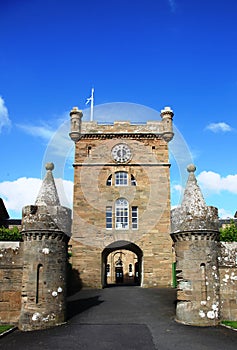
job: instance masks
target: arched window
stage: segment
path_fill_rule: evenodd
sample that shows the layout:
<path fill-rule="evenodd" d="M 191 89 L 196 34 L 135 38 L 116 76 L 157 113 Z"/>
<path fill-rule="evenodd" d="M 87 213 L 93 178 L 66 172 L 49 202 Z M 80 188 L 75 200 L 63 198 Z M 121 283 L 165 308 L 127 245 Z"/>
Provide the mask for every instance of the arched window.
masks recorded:
<path fill-rule="evenodd" d="M 129 227 L 129 205 L 128 201 L 124 198 L 120 198 L 116 200 L 115 205 L 115 228 L 118 229 L 128 229 Z"/>
<path fill-rule="evenodd" d="M 131 184 L 132 186 L 136 186 L 137 185 L 135 177 L 132 175 L 131 176 Z"/>
<path fill-rule="evenodd" d="M 116 172 L 115 175 L 115 186 L 127 186 L 128 184 L 128 173 L 123 171 L 119 171 L 121 172 Z"/>
<path fill-rule="evenodd" d="M 107 187 L 108 186 L 112 186 L 112 173 L 108 178 L 106 182 Z"/>

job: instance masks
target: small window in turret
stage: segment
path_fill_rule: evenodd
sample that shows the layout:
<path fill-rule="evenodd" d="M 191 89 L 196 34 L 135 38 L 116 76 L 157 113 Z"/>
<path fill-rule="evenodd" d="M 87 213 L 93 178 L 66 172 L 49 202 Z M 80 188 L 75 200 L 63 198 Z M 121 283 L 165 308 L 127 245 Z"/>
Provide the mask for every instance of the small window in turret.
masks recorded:
<path fill-rule="evenodd" d="M 88 157 L 91 157 L 92 147 L 90 146 L 88 146 Z"/>

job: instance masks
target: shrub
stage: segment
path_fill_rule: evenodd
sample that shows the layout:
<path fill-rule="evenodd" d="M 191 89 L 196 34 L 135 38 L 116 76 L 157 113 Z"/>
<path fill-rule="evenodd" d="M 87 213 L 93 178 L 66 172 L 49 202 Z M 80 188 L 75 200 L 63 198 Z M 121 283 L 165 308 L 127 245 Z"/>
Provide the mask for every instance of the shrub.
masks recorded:
<path fill-rule="evenodd" d="M 220 241 L 229 242 L 237 242 L 237 227 L 234 221 L 232 220 L 231 220 L 229 225 L 224 228 L 221 228 L 220 231 Z"/>
<path fill-rule="evenodd" d="M 4 227 L 0 228 L 0 241 L 22 241 L 22 236 L 20 232 L 19 231 L 18 227 L 14 226 L 16 227 L 10 228 L 12 229 L 6 228 Z"/>

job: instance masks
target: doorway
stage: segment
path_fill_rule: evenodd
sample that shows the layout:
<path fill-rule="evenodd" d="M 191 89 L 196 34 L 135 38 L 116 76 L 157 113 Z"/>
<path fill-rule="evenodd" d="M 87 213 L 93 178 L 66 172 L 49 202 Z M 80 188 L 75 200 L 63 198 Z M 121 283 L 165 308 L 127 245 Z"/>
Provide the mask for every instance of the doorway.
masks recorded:
<path fill-rule="evenodd" d="M 142 252 L 140 248 L 135 244 L 127 241 L 118 241 L 106 247 L 102 253 L 102 283 L 103 287 L 128 285 L 132 286 L 137 285 L 141 285 L 142 281 Z"/>

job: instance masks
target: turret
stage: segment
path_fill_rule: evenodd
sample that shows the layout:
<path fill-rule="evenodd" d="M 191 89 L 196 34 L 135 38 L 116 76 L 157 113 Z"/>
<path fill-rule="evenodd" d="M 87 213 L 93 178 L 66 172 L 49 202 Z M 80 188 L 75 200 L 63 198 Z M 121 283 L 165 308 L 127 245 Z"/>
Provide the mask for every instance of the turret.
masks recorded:
<path fill-rule="evenodd" d="M 163 138 L 168 142 L 172 140 L 174 134 L 173 131 L 173 118 L 174 114 L 170 107 L 166 107 L 161 111 L 160 115 L 162 119 L 163 131 Z"/>
<path fill-rule="evenodd" d="M 201 326 L 210 326 L 219 324 L 219 283 L 218 260 L 218 248 L 219 230 L 218 213 L 217 208 L 207 206 L 204 199 L 194 174 L 196 168 L 193 164 L 187 167 L 189 175 L 181 206 L 173 210 L 171 219 L 172 227 L 172 232 L 171 236 L 174 242 L 176 255 L 177 300 L 176 315 L 176 320 L 186 324 Z"/>
<path fill-rule="evenodd" d="M 71 131 L 69 134 L 70 138 L 75 142 L 76 142 L 80 139 L 81 131 L 81 120 L 83 115 L 82 111 L 77 108 L 78 107 L 73 107 L 73 108 L 70 113 L 71 123 Z"/>
<path fill-rule="evenodd" d="M 22 235 L 24 242 L 22 289 L 22 305 L 19 323 L 19 329 L 27 331 L 46 328 L 63 323 L 66 319 L 66 280 L 67 258 L 67 248 L 71 227 L 71 210 L 61 206 L 53 178 L 52 171 L 54 167 L 52 163 L 47 163 L 46 168 L 47 172 L 34 205 L 28 205 L 23 208 L 22 225 Z"/>

